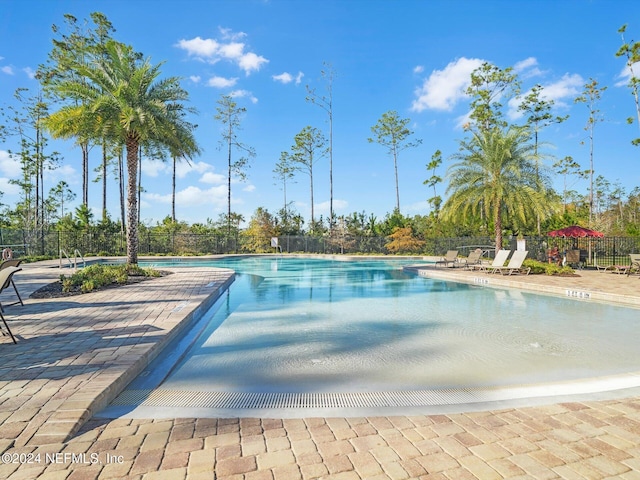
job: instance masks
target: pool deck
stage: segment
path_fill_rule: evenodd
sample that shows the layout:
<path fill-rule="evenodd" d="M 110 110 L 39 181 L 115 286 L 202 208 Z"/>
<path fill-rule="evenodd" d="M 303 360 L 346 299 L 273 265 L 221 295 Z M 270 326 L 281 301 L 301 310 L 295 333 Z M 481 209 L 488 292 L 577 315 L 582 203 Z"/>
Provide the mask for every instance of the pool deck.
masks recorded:
<path fill-rule="evenodd" d="M 273 418 L 98 419 L 91 416 L 109 403 L 192 318 L 197 318 L 233 280 L 232 271 L 203 267 L 171 269 L 175 274 L 141 283 L 80 296 L 45 300 L 29 299 L 30 292 L 57 279 L 60 272 L 41 263 L 25 266 L 14 278 L 26 305 L 5 306 L 5 316 L 19 344 L 13 345 L 8 336 L 0 336 L 0 478 L 16 479 L 247 479 L 434 479 L 497 479 L 501 478 L 640 479 L 640 396 L 594 401 L 576 401 L 539 406 L 466 413 L 383 417 L 279 419 Z M 513 287 L 571 296 L 587 301 L 615 301 L 640 307 L 640 277 L 581 270 L 578 277 L 500 276 L 448 268 L 419 267 L 423 275 L 483 285 Z M 10 289 L 0 295 L 3 306 L 16 300 Z"/>

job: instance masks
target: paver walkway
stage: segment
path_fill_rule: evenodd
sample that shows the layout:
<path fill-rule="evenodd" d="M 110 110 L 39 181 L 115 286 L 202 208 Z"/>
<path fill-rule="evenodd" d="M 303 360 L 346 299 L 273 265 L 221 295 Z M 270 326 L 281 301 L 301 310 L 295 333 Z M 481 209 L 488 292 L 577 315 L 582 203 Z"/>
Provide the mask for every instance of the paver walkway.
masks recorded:
<path fill-rule="evenodd" d="M 88 417 L 117 394 L 181 326 L 210 303 L 231 273 L 211 268 L 194 268 L 152 281 L 88 295 L 52 300 L 25 300 L 25 306 L 6 307 L 6 315 L 19 343 L 14 346 L 7 337 L 0 337 L 0 478 L 19 479 L 201 479 L 302 479 L 323 478 L 346 479 L 491 479 L 495 478 L 640 479 L 640 398 L 579 402 L 461 414 L 358 418 L 244 419 L 102 420 Z M 516 277 L 507 280 L 528 288 L 568 287 L 640 299 L 640 278 L 582 271 L 580 278 Z M 58 270 L 26 266 L 16 279 L 24 299 L 34 289 L 57 278 Z M 441 276 L 456 275 L 471 282 L 475 273 L 440 269 L 426 274 Z M 0 301 L 12 301 L 4 292 Z"/>

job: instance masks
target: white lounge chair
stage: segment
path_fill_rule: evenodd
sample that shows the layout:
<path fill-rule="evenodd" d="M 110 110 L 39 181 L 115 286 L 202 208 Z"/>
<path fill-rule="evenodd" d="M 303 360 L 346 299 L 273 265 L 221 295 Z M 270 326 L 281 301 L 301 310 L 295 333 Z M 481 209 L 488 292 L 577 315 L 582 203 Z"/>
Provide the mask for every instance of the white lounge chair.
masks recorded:
<path fill-rule="evenodd" d="M 475 265 L 481 264 L 481 258 L 483 253 L 483 249 L 478 248 L 471 252 L 470 252 L 468 257 L 466 258 L 459 259 L 459 263 L 464 263 L 463 268 L 466 269 L 472 269 L 474 264 Z"/>
<path fill-rule="evenodd" d="M 436 268 L 439 264 L 443 264 L 446 268 L 450 263 L 453 268 L 457 262 L 457 260 L 458 250 L 449 250 L 445 256 L 440 260 L 436 261 L 435 264 Z"/>
<path fill-rule="evenodd" d="M 510 275 L 515 274 L 520 274 L 529 275 L 531 268 L 529 267 L 523 268 L 522 266 L 524 261 L 527 257 L 528 251 L 520 250 L 516 250 L 513 254 L 509 262 L 506 266 L 499 267 L 495 267 L 492 269 L 492 273 L 499 272 L 502 274 L 506 274 Z"/>
<path fill-rule="evenodd" d="M 472 270 L 489 271 L 490 268 L 500 267 L 504 265 L 511 251 L 503 249 L 497 252 L 493 261 L 490 265 L 481 264 L 473 265 L 469 267 Z"/>

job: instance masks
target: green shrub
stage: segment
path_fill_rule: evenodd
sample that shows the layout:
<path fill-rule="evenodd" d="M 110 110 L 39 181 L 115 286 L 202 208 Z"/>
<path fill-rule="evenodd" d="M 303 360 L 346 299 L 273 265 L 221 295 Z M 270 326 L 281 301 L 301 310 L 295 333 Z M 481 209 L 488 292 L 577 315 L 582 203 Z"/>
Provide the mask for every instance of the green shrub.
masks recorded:
<path fill-rule="evenodd" d="M 64 292 L 69 292 L 78 287 L 84 293 L 90 292 L 98 288 L 116 283 L 119 284 L 126 284 L 129 276 L 136 276 L 155 277 L 160 276 L 160 272 L 149 268 L 142 268 L 136 265 L 110 265 L 94 264 L 77 271 L 69 276 L 61 275 L 60 278 Z"/>
<path fill-rule="evenodd" d="M 571 275 L 576 272 L 570 267 L 566 266 L 562 267 L 555 264 L 544 263 L 539 261 L 530 259 L 526 259 L 523 263 L 523 267 L 530 267 L 531 269 L 530 274 L 562 275 Z"/>

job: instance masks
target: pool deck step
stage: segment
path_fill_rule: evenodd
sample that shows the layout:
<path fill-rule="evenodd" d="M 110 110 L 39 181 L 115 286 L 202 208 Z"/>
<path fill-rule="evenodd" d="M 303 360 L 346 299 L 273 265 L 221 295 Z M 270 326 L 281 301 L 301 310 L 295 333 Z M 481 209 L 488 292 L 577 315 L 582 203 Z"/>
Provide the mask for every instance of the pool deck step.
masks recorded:
<path fill-rule="evenodd" d="M 5 315 L 18 342 L 15 346 L 5 337 L 0 337 L 0 438 L 16 446 L 58 443 L 68 440 L 95 413 L 103 408 L 119 394 L 191 320 L 205 312 L 234 279 L 234 272 L 226 269 L 198 267 L 187 272 L 172 268 L 173 274 L 139 283 L 77 296 L 54 299 L 29 299 L 28 295 L 39 286 L 57 280 L 59 270 L 27 268 L 15 277 L 26 305 L 6 307 Z"/>

